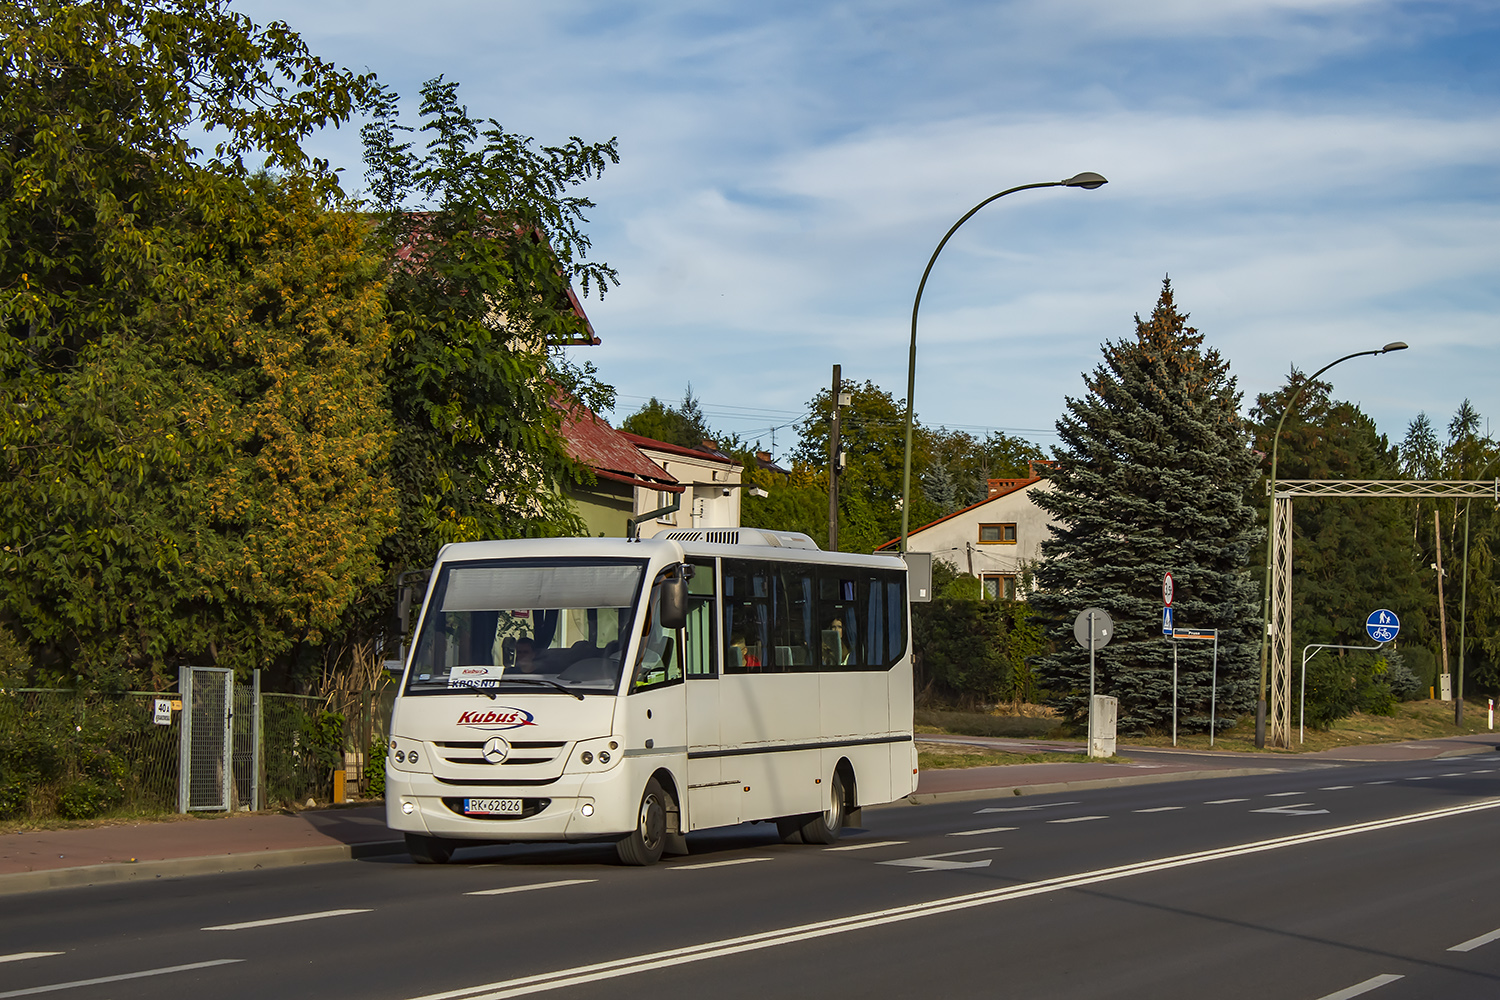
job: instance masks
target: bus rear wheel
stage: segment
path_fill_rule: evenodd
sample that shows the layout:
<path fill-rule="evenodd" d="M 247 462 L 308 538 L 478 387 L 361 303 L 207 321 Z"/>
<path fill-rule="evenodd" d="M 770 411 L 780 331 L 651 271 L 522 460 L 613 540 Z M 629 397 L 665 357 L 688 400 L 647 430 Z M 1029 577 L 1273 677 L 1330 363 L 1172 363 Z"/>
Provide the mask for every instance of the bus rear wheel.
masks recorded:
<path fill-rule="evenodd" d="M 412 833 L 405 833 L 405 840 L 409 854 L 416 864 L 446 864 L 452 857 L 454 846 L 450 843 L 433 837 Z"/>
<path fill-rule="evenodd" d="M 831 844 L 837 842 L 844 822 L 846 805 L 846 794 L 842 776 L 836 771 L 829 782 L 827 806 L 823 812 L 800 817 L 801 823 L 798 829 L 804 844 Z"/>
<path fill-rule="evenodd" d="M 636 829 L 616 843 L 616 851 L 619 862 L 624 865 L 635 866 L 648 866 L 656 863 L 662 856 L 667 840 L 667 819 L 668 805 L 666 793 L 656 779 L 652 778 L 646 784 L 638 812 Z"/>

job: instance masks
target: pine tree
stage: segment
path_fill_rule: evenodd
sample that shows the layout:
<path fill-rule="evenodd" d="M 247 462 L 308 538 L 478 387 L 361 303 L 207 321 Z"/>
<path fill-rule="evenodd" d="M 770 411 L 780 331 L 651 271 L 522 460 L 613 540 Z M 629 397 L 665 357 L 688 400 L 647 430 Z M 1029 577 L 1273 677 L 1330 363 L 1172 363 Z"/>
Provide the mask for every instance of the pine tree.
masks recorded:
<path fill-rule="evenodd" d="M 1038 661 L 1041 682 L 1055 704 L 1076 720 L 1086 714 L 1090 659 L 1071 634 L 1076 613 L 1093 605 L 1108 610 L 1116 626 L 1110 645 L 1096 654 L 1096 692 L 1120 698 L 1120 728 L 1126 732 L 1171 726 L 1172 648 L 1160 633 L 1162 577 L 1169 570 L 1175 579 L 1177 625 L 1219 629 L 1217 717 L 1222 728 L 1254 704 L 1258 679 L 1259 595 L 1245 567 L 1262 534 L 1248 500 L 1257 473 L 1246 426 L 1238 415 L 1240 396 L 1227 363 L 1176 308 L 1168 279 L 1148 321 L 1136 316 L 1136 337 L 1103 345 L 1104 362 L 1085 377 L 1088 395 L 1067 401 L 1067 413 L 1057 424 L 1063 444 L 1053 450 L 1058 466 L 1049 474 L 1053 488 L 1037 499 L 1060 523 L 1044 543 L 1032 604 L 1048 627 L 1056 651 Z M 1209 724 L 1212 658 L 1210 643 L 1180 643 L 1179 727 L 1205 731 Z"/>

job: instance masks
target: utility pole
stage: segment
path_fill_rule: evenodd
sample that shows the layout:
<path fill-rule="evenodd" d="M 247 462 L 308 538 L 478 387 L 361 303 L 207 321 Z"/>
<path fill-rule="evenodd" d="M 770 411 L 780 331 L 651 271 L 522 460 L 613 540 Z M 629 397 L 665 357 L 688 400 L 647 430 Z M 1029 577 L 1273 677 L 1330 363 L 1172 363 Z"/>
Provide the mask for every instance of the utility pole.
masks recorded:
<path fill-rule="evenodd" d="M 838 551 L 838 482 L 841 469 L 840 426 L 841 365 L 832 365 L 831 416 L 829 439 L 829 532 L 828 551 Z"/>
<path fill-rule="evenodd" d="M 1452 692 L 1445 610 L 1441 550 L 1441 539 L 1439 511 L 1435 509 L 1434 513 L 1436 562 L 1433 567 L 1437 573 L 1437 584 L 1440 618 L 1442 665 L 1442 675 L 1449 680 L 1449 691 Z"/>

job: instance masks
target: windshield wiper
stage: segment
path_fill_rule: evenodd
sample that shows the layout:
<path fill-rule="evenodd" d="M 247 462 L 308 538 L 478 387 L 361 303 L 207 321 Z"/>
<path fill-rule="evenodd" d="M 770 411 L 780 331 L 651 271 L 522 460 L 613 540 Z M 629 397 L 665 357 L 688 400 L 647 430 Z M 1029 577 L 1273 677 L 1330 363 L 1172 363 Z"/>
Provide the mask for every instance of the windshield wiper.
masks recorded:
<path fill-rule="evenodd" d="M 585 700 L 583 695 L 556 681 L 543 678 L 529 677 L 519 677 L 506 675 L 501 678 L 502 682 L 530 683 L 549 686 L 568 694 L 580 700 Z"/>

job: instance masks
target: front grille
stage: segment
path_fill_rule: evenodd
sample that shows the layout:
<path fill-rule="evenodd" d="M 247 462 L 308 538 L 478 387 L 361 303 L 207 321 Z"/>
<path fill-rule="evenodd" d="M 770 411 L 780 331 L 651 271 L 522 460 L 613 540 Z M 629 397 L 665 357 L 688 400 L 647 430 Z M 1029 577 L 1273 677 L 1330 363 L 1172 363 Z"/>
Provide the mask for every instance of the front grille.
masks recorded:
<path fill-rule="evenodd" d="M 471 787 L 533 786 L 540 786 L 555 783 L 559 776 L 536 779 L 504 779 L 500 778 L 468 779 L 449 778 L 433 775 L 437 781 L 446 785 Z"/>

